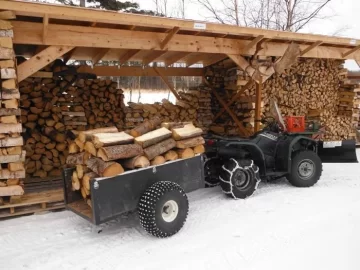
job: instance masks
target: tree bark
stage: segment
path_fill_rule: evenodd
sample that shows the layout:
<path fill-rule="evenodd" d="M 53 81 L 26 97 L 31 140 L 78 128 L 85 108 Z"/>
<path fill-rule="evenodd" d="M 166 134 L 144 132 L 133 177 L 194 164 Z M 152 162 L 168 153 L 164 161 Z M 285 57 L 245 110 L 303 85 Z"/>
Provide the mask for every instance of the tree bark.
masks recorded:
<path fill-rule="evenodd" d="M 145 121 L 141 124 L 135 128 L 130 131 L 130 135 L 131 135 L 136 138 L 144 134 L 153 130 L 158 126 L 160 125 L 162 120 L 161 119 L 160 117 L 156 117 L 152 119 Z"/>
<path fill-rule="evenodd" d="M 138 145 L 134 144 L 131 144 L 127 145 L 119 145 L 115 146 L 103 147 L 98 150 L 98 152 L 97 156 L 101 158 L 105 161 L 109 161 L 113 160 L 131 158 L 143 154 L 143 149 Z"/>
<path fill-rule="evenodd" d="M 82 165 L 86 164 L 86 163 L 90 156 L 89 157 L 89 153 L 83 152 L 82 153 L 74 154 L 70 154 L 68 155 L 66 160 L 66 164 L 71 165 Z"/>

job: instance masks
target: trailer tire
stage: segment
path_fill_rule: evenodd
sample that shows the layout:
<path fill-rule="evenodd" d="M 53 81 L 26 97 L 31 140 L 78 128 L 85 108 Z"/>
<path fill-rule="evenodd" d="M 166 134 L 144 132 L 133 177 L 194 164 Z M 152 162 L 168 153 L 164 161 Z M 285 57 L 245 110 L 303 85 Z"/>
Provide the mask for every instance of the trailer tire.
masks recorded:
<path fill-rule="evenodd" d="M 295 187 L 310 187 L 316 184 L 320 178 L 322 173 L 322 162 L 319 156 L 313 151 L 306 150 L 304 151 L 300 151 L 296 152 L 292 158 L 291 171 L 287 176 L 288 181 Z"/>
<path fill-rule="evenodd" d="M 161 238 L 169 237 L 177 233 L 183 226 L 187 218 L 189 207 L 188 200 L 186 194 L 180 186 L 174 182 L 164 181 L 156 183 L 146 190 L 140 199 L 138 209 L 141 226 L 150 234 L 156 237 Z"/>
<path fill-rule="evenodd" d="M 223 164 L 222 171 L 220 177 L 220 184 L 223 191 L 226 195 L 235 199 L 244 199 L 252 195 L 256 190 L 261 180 L 260 178 L 259 169 L 252 160 L 236 160 L 232 158 Z"/>

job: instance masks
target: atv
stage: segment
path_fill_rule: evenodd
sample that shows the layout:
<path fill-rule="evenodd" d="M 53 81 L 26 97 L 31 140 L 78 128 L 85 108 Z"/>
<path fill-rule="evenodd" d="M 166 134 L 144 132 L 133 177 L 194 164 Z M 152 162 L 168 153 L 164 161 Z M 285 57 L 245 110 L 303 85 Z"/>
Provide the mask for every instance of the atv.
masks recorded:
<path fill-rule="evenodd" d="M 207 186 L 211 186 L 220 185 L 225 194 L 236 199 L 244 199 L 252 195 L 257 188 L 261 180 L 270 181 L 285 177 L 293 186 L 300 187 L 310 187 L 316 184 L 320 178 L 322 173 L 322 163 L 357 163 L 356 150 L 356 142 L 351 140 L 330 142 L 326 142 L 315 140 L 312 132 L 294 133 L 288 132 L 281 114 L 276 102 L 271 101 L 271 115 L 260 120 L 265 127 L 248 139 L 219 137 L 215 135 L 210 135 L 206 137 L 205 168 L 205 179 Z"/>

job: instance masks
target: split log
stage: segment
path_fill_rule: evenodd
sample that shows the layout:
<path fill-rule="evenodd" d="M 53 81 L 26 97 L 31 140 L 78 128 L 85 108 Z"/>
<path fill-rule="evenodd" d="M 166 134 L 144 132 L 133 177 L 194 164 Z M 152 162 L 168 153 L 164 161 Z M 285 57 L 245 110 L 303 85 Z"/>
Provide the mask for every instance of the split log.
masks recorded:
<path fill-rule="evenodd" d="M 84 175 L 84 166 L 82 165 L 76 165 L 76 169 L 77 175 L 79 179 L 82 179 Z"/>
<path fill-rule="evenodd" d="M 88 168 L 97 174 L 103 177 L 110 177 L 118 175 L 124 172 L 124 170 L 122 166 L 118 163 L 114 162 L 105 162 L 99 158 L 92 158 L 88 160 L 86 164 Z"/>
<path fill-rule="evenodd" d="M 13 146 L 15 147 L 10 147 L 6 148 L 7 154 L 10 155 L 21 155 L 22 153 L 22 147 L 20 146 Z"/>
<path fill-rule="evenodd" d="M 156 129 L 156 127 L 160 125 L 162 120 L 161 119 L 160 117 L 155 117 L 155 118 L 145 121 L 141 124 L 135 128 L 130 131 L 130 135 L 131 135 L 136 138 L 155 129 Z"/>
<path fill-rule="evenodd" d="M 151 162 L 151 166 L 154 166 L 164 164 L 166 161 L 164 157 L 165 156 L 156 156 Z"/>
<path fill-rule="evenodd" d="M 5 124 L 1 123 L 0 126 L 0 133 L 21 133 L 22 131 L 22 125 L 20 124 Z"/>
<path fill-rule="evenodd" d="M 69 154 L 66 159 L 66 164 L 71 165 L 85 165 L 87 161 L 90 157 L 89 153 L 83 152 L 82 153 L 74 154 Z"/>
<path fill-rule="evenodd" d="M 26 155 L 26 151 L 22 151 L 20 155 L 14 154 L 16 155 L 1 155 L 0 158 L 0 162 L 2 165 L 2 163 L 19 162 L 25 162 Z"/>
<path fill-rule="evenodd" d="M 75 142 L 75 144 L 80 148 L 78 149 L 82 152 L 84 149 L 85 143 L 81 141 L 79 137 L 77 138 L 76 138 L 74 142 Z"/>
<path fill-rule="evenodd" d="M 119 145 L 113 146 L 103 147 L 98 150 L 97 157 L 101 158 L 105 161 L 109 161 L 113 160 L 131 158 L 143 154 L 143 149 L 138 145 L 134 144 L 130 144 L 128 145 Z"/>
<path fill-rule="evenodd" d="M 87 193 L 84 187 L 81 187 L 80 190 L 81 194 L 84 199 L 86 199 L 88 194 Z"/>
<path fill-rule="evenodd" d="M 69 146 L 69 153 L 72 154 L 77 153 L 81 150 L 80 149 L 77 145 L 76 143 L 71 143 Z"/>
<path fill-rule="evenodd" d="M 165 122 L 161 124 L 161 127 L 164 127 L 170 130 L 174 129 L 175 128 L 182 128 L 186 126 L 187 125 L 191 125 L 194 123 L 190 122 Z"/>
<path fill-rule="evenodd" d="M 123 162 L 123 166 L 128 169 L 143 168 L 149 167 L 150 166 L 150 162 L 149 159 L 144 156 L 136 156 L 136 157 L 128 159 Z"/>
<path fill-rule="evenodd" d="M 99 133 L 117 133 L 119 132 L 117 128 L 115 127 L 107 127 L 105 128 L 101 128 L 85 131 L 83 131 L 78 134 L 78 139 L 79 137 L 80 142 L 84 143 L 88 140 L 90 140 L 92 135 Z"/>
<path fill-rule="evenodd" d="M 202 129 L 194 127 L 193 125 L 188 125 L 183 128 L 181 128 L 173 129 L 172 132 L 173 138 L 176 140 L 181 140 L 199 136 L 203 133 Z"/>
<path fill-rule="evenodd" d="M 191 148 L 188 148 L 184 149 L 178 149 L 177 152 L 179 156 L 179 158 L 184 159 L 191 158 L 195 156 L 194 152 Z"/>
<path fill-rule="evenodd" d="M 24 194 L 24 191 L 22 187 L 18 185 L 14 186 L 0 187 L 0 196 L 19 196 Z"/>
<path fill-rule="evenodd" d="M 203 137 L 199 136 L 200 137 L 194 137 L 192 138 L 179 141 L 176 142 L 176 147 L 182 149 L 187 148 L 191 148 L 200 145 L 205 144 L 205 139 L 204 141 Z"/>
<path fill-rule="evenodd" d="M 86 190 L 91 190 L 90 186 L 90 182 L 91 180 L 99 177 L 99 175 L 97 175 L 97 174 L 93 172 L 88 172 L 90 173 L 86 173 L 83 178 L 82 182 L 83 188 L 84 186 Z"/>
<path fill-rule="evenodd" d="M 193 150 L 195 155 L 197 154 L 201 154 L 205 153 L 205 149 L 204 145 L 199 145 L 193 148 Z"/>
<path fill-rule="evenodd" d="M 143 135 L 136 138 L 135 139 L 135 143 L 139 145 L 144 148 L 145 148 L 160 142 L 171 137 L 172 133 L 166 128 L 161 128 L 147 133 Z"/>
<path fill-rule="evenodd" d="M 18 171 L 22 171 L 25 170 L 24 163 L 22 162 L 16 162 L 12 163 L 9 163 L 8 165 L 8 169 L 12 172 Z"/>
<path fill-rule="evenodd" d="M 73 190 L 80 190 L 81 184 L 80 186 L 80 181 L 79 179 L 76 171 L 74 171 L 72 175 L 72 186 Z"/>
<path fill-rule="evenodd" d="M 7 186 L 15 186 L 20 184 L 20 180 L 18 179 L 8 179 L 6 182 Z"/>
<path fill-rule="evenodd" d="M 92 155 L 92 156 L 96 156 L 97 155 L 97 151 L 93 143 L 89 141 L 88 140 L 85 144 L 84 149 L 86 151 Z"/>
<path fill-rule="evenodd" d="M 8 100 L 3 100 L 2 102 L 5 106 L 5 108 L 10 109 L 17 109 L 19 107 L 18 100 L 16 99 L 12 99 Z"/>
<path fill-rule="evenodd" d="M 178 155 L 176 151 L 171 150 L 167 152 L 166 152 L 165 156 L 165 160 L 167 161 L 171 161 L 176 160 L 178 159 Z"/>
<path fill-rule="evenodd" d="M 5 147 L 18 146 L 22 146 L 24 143 L 23 137 L 21 136 L 17 137 L 6 137 L 2 139 L 0 139 L 0 147 Z"/>
<path fill-rule="evenodd" d="M 12 116 L 4 116 L 0 117 L 0 122 L 4 124 L 16 124 L 18 123 L 17 119 L 15 115 L 10 115 Z"/>
<path fill-rule="evenodd" d="M 144 150 L 145 156 L 150 160 L 154 159 L 155 157 L 163 154 L 170 150 L 176 146 L 176 142 L 171 138 L 151 146 L 145 149 Z"/>
<path fill-rule="evenodd" d="M 134 141 L 133 137 L 124 132 L 121 132 L 117 133 L 99 133 L 92 135 L 92 141 L 95 147 L 99 148 L 107 146 L 120 145 L 132 143 Z"/>

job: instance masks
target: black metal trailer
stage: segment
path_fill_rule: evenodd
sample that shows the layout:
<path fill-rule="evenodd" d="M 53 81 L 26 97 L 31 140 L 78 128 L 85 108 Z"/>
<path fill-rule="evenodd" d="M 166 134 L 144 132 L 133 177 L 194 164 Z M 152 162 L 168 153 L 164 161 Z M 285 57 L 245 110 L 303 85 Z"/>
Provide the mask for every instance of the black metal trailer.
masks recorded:
<path fill-rule="evenodd" d="M 85 202 L 80 193 L 72 190 L 71 178 L 74 168 L 63 170 L 65 201 L 67 208 L 96 225 L 101 224 L 116 218 L 121 214 L 138 209 L 141 224 L 146 231 L 157 237 L 168 237 L 178 232 L 182 227 L 186 220 L 188 212 L 188 202 L 186 193 L 205 187 L 204 176 L 203 156 L 199 155 L 189 159 L 178 160 L 161 165 L 129 171 L 117 176 L 108 178 L 98 178 L 91 180 L 91 207 Z"/>

